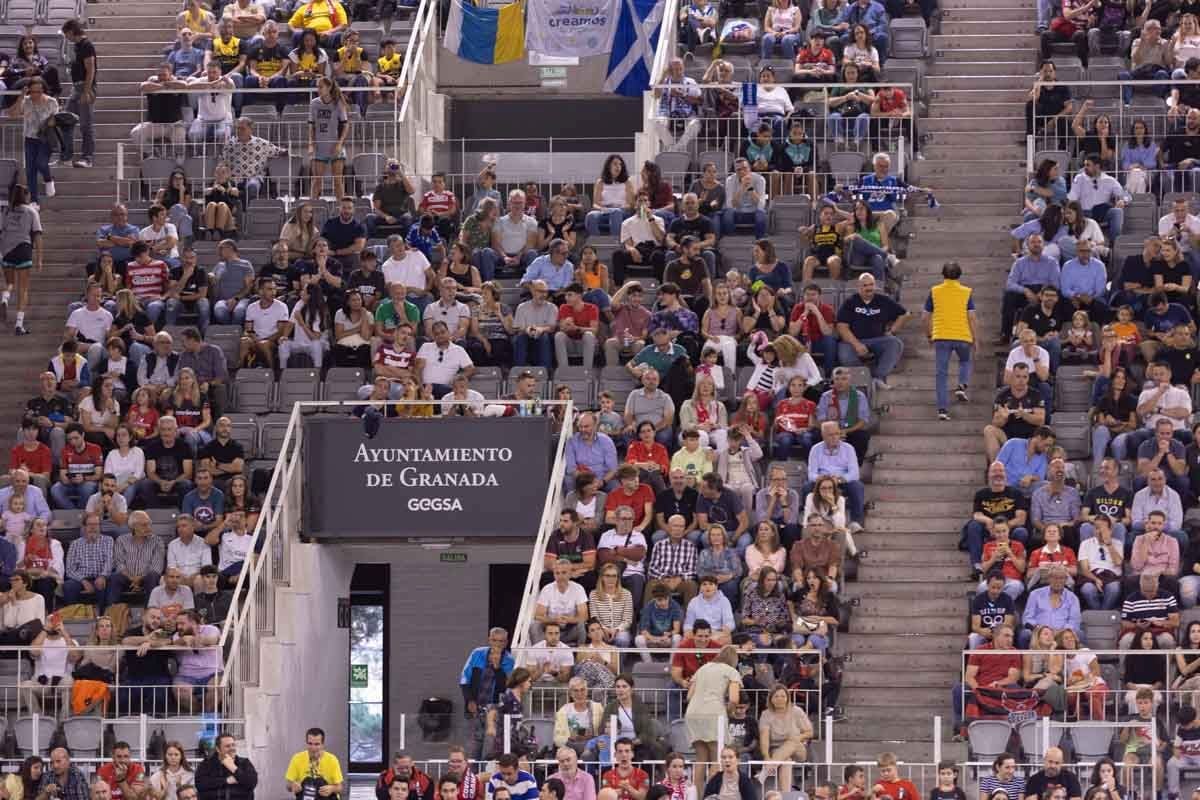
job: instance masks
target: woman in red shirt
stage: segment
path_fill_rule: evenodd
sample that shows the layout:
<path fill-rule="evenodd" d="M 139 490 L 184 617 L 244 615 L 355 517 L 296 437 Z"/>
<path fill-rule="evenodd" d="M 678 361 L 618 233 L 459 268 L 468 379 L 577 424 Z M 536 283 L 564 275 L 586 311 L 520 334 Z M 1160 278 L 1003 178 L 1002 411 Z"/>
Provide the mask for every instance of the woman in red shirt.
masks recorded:
<path fill-rule="evenodd" d="M 628 446 L 626 462 L 639 469 L 639 480 L 649 485 L 657 495 L 666 489 L 665 477 L 669 474 L 669 456 L 664 446 L 655 440 L 655 425 L 649 421 L 644 421 L 637 426 L 637 439 Z"/>

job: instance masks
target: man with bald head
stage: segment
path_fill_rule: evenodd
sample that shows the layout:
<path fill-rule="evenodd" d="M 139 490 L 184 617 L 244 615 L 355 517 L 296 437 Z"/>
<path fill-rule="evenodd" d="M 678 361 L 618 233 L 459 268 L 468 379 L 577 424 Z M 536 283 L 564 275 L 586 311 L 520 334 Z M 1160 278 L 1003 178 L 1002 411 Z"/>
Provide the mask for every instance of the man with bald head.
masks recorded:
<path fill-rule="evenodd" d="M 578 757 L 572 747 L 559 747 L 556 753 L 556 760 L 560 769 L 548 778 L 561 780 L 566 790 L 563 800 L 596 800 L 596 787 L 594 777 L 578 767 Z"/>
<path fill-rule="evenodd" d="M 29 472 L 23 469 L 14 469 L 9 472 L 9 486 L 0 490 L 0 509 L 7 508 L 9 498 L 15 493 L 25 497 L 26 505 L 25 510 L 34 516 L 42 519 L 49 523 L 52 518 L 52 513 L 42 490 L 31 484 Z"/>
<path fill-rule="evenodd" d="M 585 412 L 579 416 L 575 424 L 576 430 L 565 446 L 566 467 L 564 471 L 564 491 L 569 491 L 574 488 L 575 479 L 580 472 L 589 472 L 595 475 L 606 485 L 613 481 L 619 464 L 615 446 L 611 438 L 605 433 L 598 431 L 596 416 L 590 412 Z"/>
<path fill-rule="evenodd" d="M 1063 768 L 1064 758 L 1063 751 L 1057 747 L 1050 747 L 1046 752 L 1043 761 L 1043 768 L 1029 776 L 1025 785 L 1025 800 L 1039 800 L 1060 786 L 1066 790 L 1068 800 L 1081 800 L 1082 793 L 1080 783 L 1074 773 Z"/>
<path fill-rule="evenodd" d="M 886 379 L 897 366 L 904 349 L 903 342 L 896 336 L 910 314 L 904 307 L 878 289 L 876 279 L 869 272 L 859 276 L 857 292 L 846 299 L 837 313 L 836 326 L 839 338 L 838 359 L 840 364 L 848 366 L 868 365 L 878 388 L 889 389 Z"/>
<path fill-rule="evenodd" d="M 698 552 L 696 545 L 685 536 L 689 522 L 682 514 L 673 514 L 666 521 L 667 538 L 655 542 L 648 564 L 649 582 L 646 587 L 647 594 L 652 597 L 654 587 L 660 584 L 665 585 L 670 592 L 680 594 L 685 607 L 698 592 L 699 588 L 696 581 Z"/>
<path fill-rule="evenodd" d="M 49 765 L 44 771 L 38 786 L 36 800 L 92 800 L 86 778 L 80 770 L 72 764 L 69 752 L 66 747 L 57 747 L 50 751 Z M 105 797 L 96 800 L 109 800 Z"/>
<path fill-rule="evenodd" d="M 1174 631 L 1178 629 L 1180 615 L 1175 594 L 1161 585 L 1160 576 L 1153 572 L 1144 572 L 1138 577 L 1138 590 L 1128 593 L 1122 606 L 1120 635 L 1118 645 L 1120 649 L 1129 649 L 1136 637 L 1140 637 L 1145 632 L 1152 632 L 1160 649 L 1175 648 Z"/>

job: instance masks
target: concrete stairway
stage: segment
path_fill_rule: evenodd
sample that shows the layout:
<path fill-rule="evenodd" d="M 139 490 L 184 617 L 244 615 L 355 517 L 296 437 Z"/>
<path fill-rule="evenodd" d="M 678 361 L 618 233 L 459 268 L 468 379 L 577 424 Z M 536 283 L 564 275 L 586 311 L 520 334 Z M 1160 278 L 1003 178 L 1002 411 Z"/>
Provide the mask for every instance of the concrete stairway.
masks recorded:
<path fill-rule="evenodd" d="M 138 87 L 161 61 L 163 48 L 174 38 L 175 18 L 181 6 L 178 0 L 142 0 L 136 3 L 102 0 L 87 5 L 89 34 L 99 53 L 98 96 L 95 114 L 97 150 L 92 169 L 75 169 L 63 164 L 54 170 L 59 195 L 52 199 L 42 198 L 42 219 L 47 233 L 45 270 L 33 276 L 32 306 L 27 316 L 27 328 L 33 333 L 9 348 L 0 362 L 0 431 L 15 429 L 25 402 L 36 392 L 36 377 L 61 340 L 67 305 L 81 296 L 86 263 L 94 254 L 95 230 L 107 220 L 112 202 L 128 197 L 128 189 L 117 189 L 117 142 L 128 141 L 129 132 L 141 119 L 142 101 Z M 394 20 L 390 32 L 403 49 L 411 27 L 410 16 Z M 126 181 L 137 177 L 137 155 L 131 152 L 125 155 Z M 144 218 L 131 217 L 132 224 L 146 225 Z M 15 303 L 10 310 L 9 326 L 15 311 Z M 0 334 L 11 336 L 11 327 Z"/>
<path fill-rule="evenodd" d="M 0 430 L 13 430 L 26 400 L 36 392 L 36 375 L 44 366 L 61 340 L 67 305 L 81 296 L 86 263 L 94 254 L 95 230 L 108 220 L 108 209 L 117 197 L 116 172 L 116 142 L 124 139 L 140 118 L 138 84 L 154 71 L 162 46 L 172 38 L 178 3 L 143 0 L 137 3 L 104 2 L 88 4 L 89 36 L 97 46 L 99 67 L 96 115 L 97 152 L 93 168 L 77 169 L 64 164 L 54 168 L 58 193 L 54 199 L 42 198 L 41 213 L 44 227 L 45 271 L 33 274 L 31 304 L 26 320 L 32 335 L 12 341 L 0 363 Z M 11 326 L 16 301 L 8 314 Z M 6 328 L 0 335 L 11 336 L 11 328 Z M 77 135 L 76 152 L 81 148 Z"/>
<path fill-rule="evenodd" d="M 904 761 L 933 760 L 933 717 L 942 716 L 943 758 L 966 759 L 966 746 L 952 742 L 951 685 L 957 680 L 965 638 L 969 565 L 957 548 L 960 527 L 969 515 L 973 493 L 981 485 L 985 466 L 981 431 L 989 415 L 996 366 L 991 344 L 996 335 L 1003 285 L 1010 262 L 1008 227 L 1018 219 L 1019 191 L 1024 172 L 1022 107 L 1036 53 L 1032 46 L 1033 0 L 943 0 L 942 34 L 932 37 L 937 56 L 925 82 L 930 89 L 929 118 L 923 121 L 925 161 L 916 162 L 912 182 L 933 187 L 942 206 L 933 210 L 916 200 L 909 255 L 900 268 L 905 277 L 902 300 L 910 312 L 919 313 L 930 287 L 939 282 L 942 263 L 956 259 L 964 268 L 964 283 L 972 287 L 980 321 L 980 348 L 967 404 L 953 403 L 951 422 L 936 420 L 933 351 L 918 320 L 904 328 L 905 356 L 881 401 L 888 407 L 871 449 L 880 455 L 867 496 L 872 506 L 858 546 L 869 551 L 860 562 L 858 582 L 847 585 L 846 595 L 858 599 L 849 634 L 841 636 L 839 650 L 849 655 L 841 701 L 848 719 L 834 727 L 836 761 L 874 760 L 880 751 L 892 750 Z"/>

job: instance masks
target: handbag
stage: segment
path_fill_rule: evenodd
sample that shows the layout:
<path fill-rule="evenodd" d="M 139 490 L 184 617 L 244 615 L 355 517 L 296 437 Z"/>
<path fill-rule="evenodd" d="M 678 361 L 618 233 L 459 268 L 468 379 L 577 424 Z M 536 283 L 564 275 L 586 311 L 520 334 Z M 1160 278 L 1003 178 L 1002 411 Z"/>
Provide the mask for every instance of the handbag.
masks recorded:
<path fill-rule="evenodd" d="M 1078 30 L 1078 28 L 1075 23 L 1063 17 L 1055 17 L 1050 24 L 1050 29 L 1057 34 L 1067 39 L 1072 38 Z"/>

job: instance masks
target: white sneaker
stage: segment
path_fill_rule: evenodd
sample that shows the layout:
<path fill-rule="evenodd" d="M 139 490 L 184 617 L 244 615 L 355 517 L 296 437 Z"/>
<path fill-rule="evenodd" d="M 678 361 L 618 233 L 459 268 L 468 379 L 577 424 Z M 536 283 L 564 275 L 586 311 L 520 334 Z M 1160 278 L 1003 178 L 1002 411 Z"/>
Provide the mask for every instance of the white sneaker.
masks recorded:
<path fill-rule="evenodd" d="M 887 255 L 887 259 L 890 266 L 894 268 L 899 265 L 900 259 L 894 254 L 890 253 Z"/>
<path fill-rule="evenodd" d="M 51 180 L 52 181 L 46 181 L 44 185 L 44 190 L 47 197 L 53 197 L 57 194 L 56 189 L 55 182 Z"/>
<path fill-rule="evenodd" d="M 40 212 L 40 204 L 31 202 L 27 204 L 29 208 Z"/>

